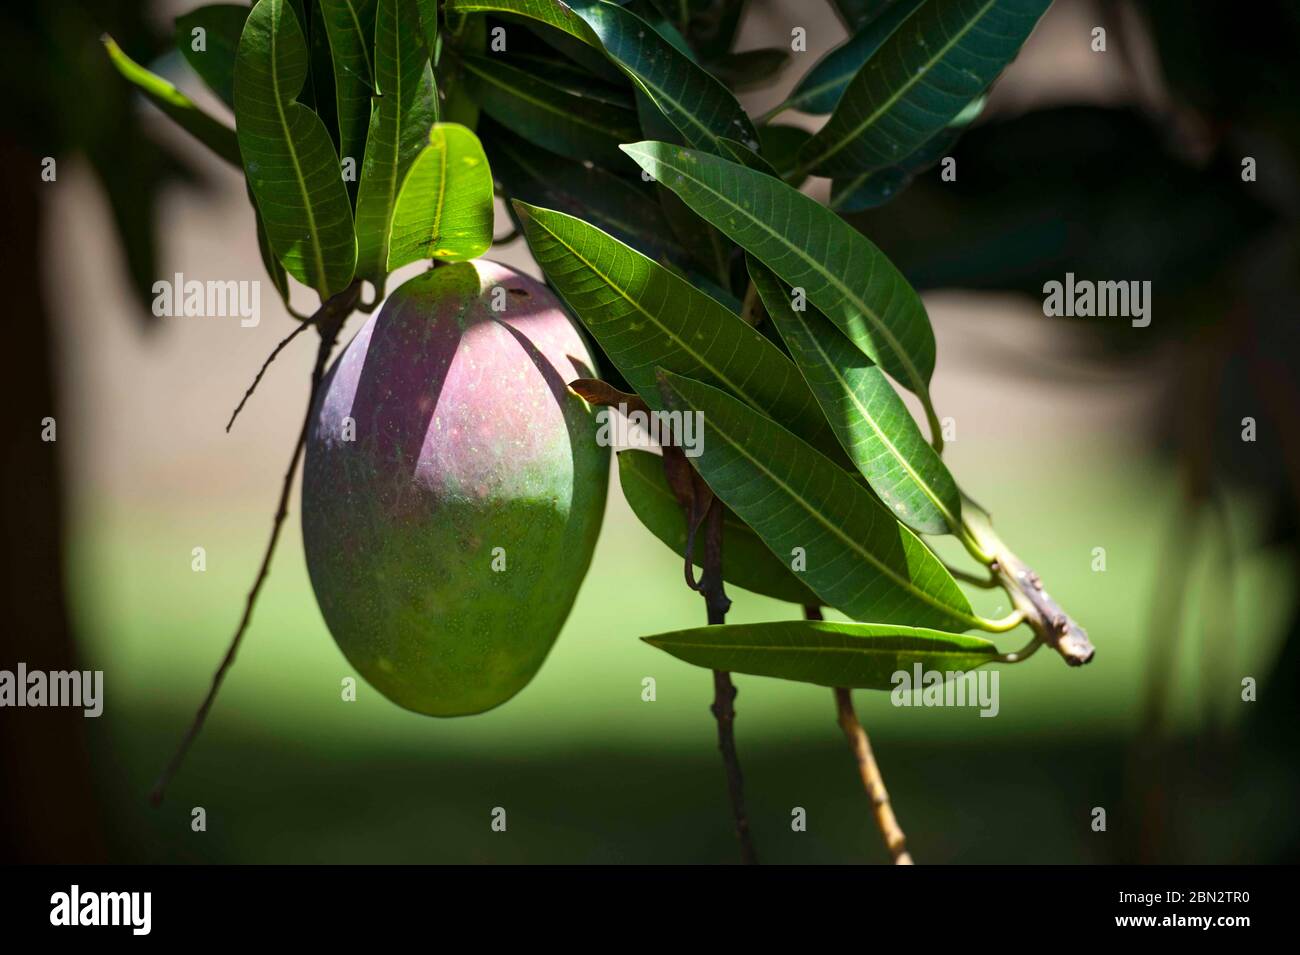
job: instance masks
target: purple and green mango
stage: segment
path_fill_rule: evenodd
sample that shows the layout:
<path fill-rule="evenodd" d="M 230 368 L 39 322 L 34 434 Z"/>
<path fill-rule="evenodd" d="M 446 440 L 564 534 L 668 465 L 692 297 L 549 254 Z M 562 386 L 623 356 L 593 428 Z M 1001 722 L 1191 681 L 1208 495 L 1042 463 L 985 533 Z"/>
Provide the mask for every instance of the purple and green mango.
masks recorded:
<path fill-rule="evenodd" d="M 556 298 L 539 282 L 496 263 L 478 261 L 439 267 L 401 285 L 352 340 L 326 377 L 308 431 L 302 507 L 304 546 L 313 588 L 329 630 L 351 664 L 380 692 L 403 707 L 434 716 L 468 715 L 494 708 L 519 692 L 537 673 L 562 627 L 590 563 L 603 515 L 609 470 L 609 449 L 597 446 L 595 412 L 565 387 L 574 378 L 595 376 L 591 354 Z"/>

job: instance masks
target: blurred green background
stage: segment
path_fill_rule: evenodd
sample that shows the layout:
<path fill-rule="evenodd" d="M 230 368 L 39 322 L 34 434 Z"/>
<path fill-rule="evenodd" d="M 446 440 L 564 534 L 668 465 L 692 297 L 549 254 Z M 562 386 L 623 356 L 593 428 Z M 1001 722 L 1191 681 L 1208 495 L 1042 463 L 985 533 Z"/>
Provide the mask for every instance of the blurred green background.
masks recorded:
<path fill-rule="evenodd" d="M 561 638 L 538 678 L 511 703 L 479 717 L 440 721 L 402 711 L 362 684 L 355 704 L 341 701 L 340 680 L 353 673 L 329 637 L 313 601 L 295 526 L 287 536 L 249 637 L 207 728 L 160 811 L 149 808 L 144 796 L 205 688 L 235 620 L 266 530 L 265 507 L 218 515 L 199 508 L 135 510 L 87 519 L 74 575 L 77 617 L 91 664 L 108 672 L 107 711 L 90 729 L 98 785 L 109 801 L 113 854 L 124 859 L 253 861 L 730 862 L 735 850 L 712 717 L 710 676 L 643 645 L 635 637 L 702 620 L 702 601 L 681 584 L 680 562 L 644 530 L 614 493 L 593 568 Z M 1140 717 L 1151 586 L 1161 571 L 1156 530 L 1170 518 L 1171 476 L 1126 448 L 1096 439 L 1082 473 L 1068 433 L 1035 462 L 1006 457 L 963 470 L 1016 545 L 1089 629 L 1099 649 L 1093 665 L 1072 670 L 1048 652 L 1002 671 L 1000 715 L 981 719 L 975 710 L 894 708 L 884 693 L 858 692 L 858 704 L 915 855 L 922 862 L 1096 862 L 1121 860 L 1138 833 L 1129 747 Z M 1286 609 L 1267 596 L 1294 583 L 1296 567 L 1262 557 L 1242 562 L 1236 583 L 1239 602 L 1227 672 L 1200 673 L 1203 630 L 1195 605 L 1185 632 L 1173 703 L 1179 789 L 1170 807 L 1176 857 L 1188 861 L 1255 861 L 1269 858 L 1282 826 L 1295 825 L 1288 797 L 1296 767 L 1259 763 L 1243 733 L 1238 674 L 1264 674 L 1277 652 Z M 738 675 L 738 740 L 757 845 L 764 861 L 883 861 L 884 855 L 826 689 Z M 737 590 L 732 620 L 762 620 L 794 615 L 798 609 Z M 1200 740 L 1209 709 L 1220 711 L 1236 741 L 1229 764 Z M 1232 512 L 1245 540 L 1257 534 L 1259 516 L 1243 501 Z M 206 542 L 209 570 L 194 574 L 187 557 L 190 541 Z M 208 832 L 189 831 L 193 806 L 207 810 Z M 495 806 L 508 810 L 507 833 L 488 828 Z M 1108 832 L 1089 828 L 1095 806 L 1108 809 Z M 792 808 L 807 809 L 807 832 L 791 831 Z M 1093 546 L 1106 547 L 1106 572 L 1091 571 Z M 657 701 L 641 701 L 641 680 L 655 677 Z M 1196 605 L 1214 598 L 1214 589 L 1197 587 Z M 1000 641 L 1010 650 L 1025 637 L 1013 633 Z"/>

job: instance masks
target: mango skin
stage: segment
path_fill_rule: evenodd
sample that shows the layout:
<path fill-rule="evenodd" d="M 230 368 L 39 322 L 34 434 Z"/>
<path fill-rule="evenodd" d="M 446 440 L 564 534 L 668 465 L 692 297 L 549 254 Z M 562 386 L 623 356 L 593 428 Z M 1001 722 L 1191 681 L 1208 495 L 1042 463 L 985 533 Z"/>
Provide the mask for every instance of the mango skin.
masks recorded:
<path fill-rule="evenodd" d="M 352 340 L 326 376 L 309 425 L 303 483 L 302 531 L 309 575 L 326 625 L 348 660 L 381 694 L 405 708 L 433 716 L 469 715 L 491 709 L 517 694 L 539 670 L 568 615 L 591 560 L 605 508 L 610 450 L 597 445 L 595 412 L 565 387 L 574 378 L 594 376 L 595 365 L 586 345 L 552 293 L 535 280 L 494 262 L 478 261 L 440 267 L 402 284 Z M 356 422 L 354 440 L 346 440 L 347 418 Z M 505 310 L 492 311 L 494 296 Z"/>

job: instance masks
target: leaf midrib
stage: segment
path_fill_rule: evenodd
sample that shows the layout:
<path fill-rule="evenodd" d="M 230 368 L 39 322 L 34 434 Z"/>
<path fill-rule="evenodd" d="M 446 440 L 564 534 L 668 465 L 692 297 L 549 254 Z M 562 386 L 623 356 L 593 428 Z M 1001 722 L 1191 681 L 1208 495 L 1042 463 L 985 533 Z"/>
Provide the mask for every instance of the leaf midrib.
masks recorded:
<path fill-rule="evenodd" d="M 475 66 L 467 56 L 463 61 L 466 67 L 483 81 L 511 93 L 520 99 L 542 110 L 560 117 L 565 120 L 585 127 L 603 136 L 608 136 L 610 131 L 607 126 L 589 121 L 574 112 L 571 112 L 522 91 L 518 86 L 512 85 Z M 566 95 L 576 98 L 566 91 L 559 90 Z M 620 107 L 610 107 L 616 109 Z"/>
<path fill-rule="evenodd" d="M 600 278 L 603 283 L 617 293 L 672 341 L 676 343 L 702 366 L 739 395 L 744 397 L 747 403 L 756 408 L 765 408 L 764 404 L 756 400 L 745 390 L 731 381 L 729 377 L 717 369 L 701 355 L 692 349 L 689 344 L 661 322 L 655 315 L 644 308 L 619 285 L 591 261 L 533 215 L 533 220 L 559 243 Z"/>
<path fill-rule="evenodd" d="M 928 386 L 892 331 L 884 323 L 877 312 L 872 309 L 845 284 L 797 245 L 787 239 L 756 216 L 701 180 L 684 171 L 682 167 L 673 165 L 652 155 L 653 161 L 661 163 L 700 186 L 759 227 L 802 259 L 847 299 L 881 334 L 914 385 L 913 391 L 928 405 Z"/>
<path fill-rule="evenodd" d="M 904 84 L 875 111 L 847 135 L 841 137 L 839 142 L 829 150 L 800 164 L 805 168 L 813 168 L 838 153 L 870 126 L 918 83 L 927 76 L 931 68 L 973 29 L 976 24 L 998 0 L 987 0 L 978 13 L 968 19 L 965 25 L 946 43 L 941 46 L 940 50 L 917 71 L 913 71 Z M 882 43 L 881 50 L 886 47 Z"/>
<path fill-rule="evenodd" d="M 868 424 L 889 453 L 903 468 L 922 492 L 928 498 L 955 533 L 960 529 L 960 523 L 934 491 L 930 488 L 929 484 L 912 466 L 908 460 L 879 426 L 854 389 L 831 359 L 805 321 L 796 315 L 795 320 L 799 321 L 822 362 L 853 403 L 862 419 Z M 883 387 L 889 387 L 888 383 L 882 381 Z"/>
<path fill-rule="evenodd" d="M 967 623 L 972 627 L 979 627 L 979 621 L 974 616 L 958 610 L 917 588 L 910 580 L 900 577 L 893 569 L 882 563 L 873 555 L 845 534 L 833 523 L 824 518 L 820 512 L 777 475 L 767 468 L 745 449 L 743 445 L 711 419 L 708 424 L 712 430 L 754 465 L 757 469 L 789 495 L 794 501 L 828 531 L 883 574 L 918 599 L 940 610 L 954 619 Z M 893 516 L 889 514 L 889 519 L 897 523 Z"/>
<path fill-rule="evenodd" d="M 659 641 L 651 638 L 646 641 L 664 650 L 670 647 L 721 650 L 815 653 L 845 653 L 863 655 L 897 656 L 902 653 L 921 658 L 956 656 L 971 654 L 989 657 L 988 662 L 994 662 L 997 657 L 996 651 L 964 650 L 928 650 L 918 651 L 877 649 L 846 646 L 801 646 L 793 644 L 761 645 L 722 643 L 696 643 L 680 641 Z M 869 640 L 872 638 L 847 636 L 848 640 Z"/>
<path fill-rule="evenodd" d="M 281 17 L 272 17 L 271 55 L 271 79 L 277 111 L 301 196 L 308 226 L 308 233 L 317 269 L 317 278 L 320 283 L 322 296 L 328 290 L 329 284 L 310 199 L 306 186 L 304 176 L 284 109 L 284 100 L 281 94 L 278 65 L 278 49 Z M 282 2 L 279 7 L 282 18 L 285 9 Z"/>

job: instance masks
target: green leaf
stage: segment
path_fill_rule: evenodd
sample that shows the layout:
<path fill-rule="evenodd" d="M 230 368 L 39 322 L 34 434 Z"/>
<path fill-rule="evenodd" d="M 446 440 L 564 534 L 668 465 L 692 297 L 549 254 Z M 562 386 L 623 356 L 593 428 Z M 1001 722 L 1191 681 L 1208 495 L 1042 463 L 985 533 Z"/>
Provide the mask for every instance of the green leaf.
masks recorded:
<path fill-rule="evenodd" d="M 662 184 L 678 193 L 694 210 L 771 269 L 788 285 L 805 290 L 807 300 L 823 312 L 859 349 L 898 381 L 921 398 L 933 429 L 937 423 L 927 392 L 935 361 L 934 335 L 920 298 L 897 269 L 868 239 L 818 202 L 770 176 L 706 154 L 661 143 L 643 142 L 622 148 Z"/>
<path fill-rule="evenodd" d="M 723 157 L 769 176 L 778 177 L 778 173 L 772 165 L 757 152 L 734 140 L 722 137 L 719 141 Z"/>
<path fill-rule="evenodd" d="M 363 165 L 357 197 L 356 230 L 358 249 L 357 276 L 370 282 L 382 297 L 389 257 L 388 245 L 393 213 L 400 188 L 411 165 L 429 143 L 429 131 L 437 117 L 437 96 L 417 6 L 398 0 L 379 0 L 376 15 L 374 67 L 378 95 L 373 100 Z"/>
<path fill-rule="evenodd" d="M 291 314 L 295 314 L 290 305 L 290 291 L 286 270 L 276 256 L 270 245 L 262 218 L 250 189 L 249 198 L 255 209 L 256 232 L 260 256 L 267 273 L 286 308 Z"/>
<path fill-rule="evenodd" d="M 561 31 L 601 51 L 620 67 L 686 137 L 687 141 L 699 147 L 716 151 L 718 137 L 726 136 L 748 144 L 757 142 L 755 131 L 746 113 L 727 89 L 647 23 L 626 9 L 602 0 L 576 0 L 568 4 L 547 0 L 446 0 L 446 13 L 496 13 L 523 17 Z"/>
<path fill-rule="evenodd" d="M 558 210 L 585 220 L 656 261 L 683 261 L 686 253 L 674 239 L 662 209 L 646 185 L 619 177 L 596 165 L 580 163 L 534 147 L 495 124 L 486 120 L 480 131 L 492 159 L 492 172 L 510 198 L 515 198 L 534 206 Z"/>
<path fill-rule="evenodd" d="M 101 38 L 110 60 L 122 75 L 135 86 L 166 115 L 222 158 L 238 167 L 242 164 L 235 131 L 203 112 L 187 97 L 169 82 L 141 66 L 125 54 L 111 37 L 105 35 Z"/>
<path fill-rule="evenodd" d="M 838 452 L 838 446 L 796 367 L 775 346 L 733 312 L 670 271 L 589 224 L 561 213 L 515 202 L 532 254 L 553 284 L 633 388 L 655 410 L 664 406 L 654 373 L 659 365 L 718 385 L 764 413 L 788 424 L 822 447 Z"/>
<path fill-rule="evenodd" d="M 983 109 L 987 97 L 981 95 L 957 116 L 951 124 L 912 153 L 900 164 L 833 181 L 829 207 L 842 214 L 862 211 L 883 205 L 903 191 L 915 177 L 942 159 Z"/>
<path fill-rule="evenodd" d="M 431 53 L 437 49 L 438 35 L 438 0 L 416 0 L 417 9 L 426 48 Z"/>
<path fill-rule="evenodd" d="M 482 57 L 463 55 L 467 87 L 486 113 L 518 135 L 552 151 L 576 160 L 588 160 L 605 164 L 621 164 L 624 160 L 618 149 L 620 143 L 634 140 L 640 132 L 633 110 L 603 103 L 504 62 L 501 57 Z"/>
<path fill-rule="evenodd" d="M 428 144 L 410 167 L 396 201 L 392 222 L 387 267 L 391 271 L 413 261 L 431 258 L 446 262 L 465 261 L 481 255 L 490 247 L 493 234 L 493 182 L 486 155 L 473 132 L 457 124 L 436 124 L 430 129 Z"/>
<path fill-rule="evenodd" d="M 998 660 L 997 646 L 985 639 L 907 626 L 794 620 L 693 628 L 641 638 L 648 643 L 688 663 L 706 668 L 809 683 L 822 686 L 888 690 L 905 684 L 894 676 L 900 672 L 907 675 L 907 687 L 914 687 L 915 667 L 920 666 L 923 673 L 960 673 Z"/>
<path fill-rule="evenodd" d="M 175 43 L 185 59 L 214 94 L 233 110 L 234 104 L 234 75 L 236 52 L 241 34 L 251 8 L 232 4 L 214 4 L 196 9 L 177 18 L 175 22 Z M 194 34 L 195 29 L 203 29 L 202 49 L 194 49 L 199 40 Z"/>
<path fill-rule="evenodd" d="M 1018 51 L 1052 0 L 927 0 L 853 77 L 827 123 L 805 146 L 800 156 L 802 167 L 822 176 L 843 176 L 892 165 L 934 136 L 987 88 Z"/>
<path fill-rule="evenodd" d="M 812 135 L 809 131 L 801 127 L 783 124 L 769 123 L 759 128 L 760 154 L 767 159 L 781 178 L 788 181 L 798 164 L 797 157 L 799 151 Z M 797 182 L 791 184 L 798 186 Z"/>
<path fill-rule="evenodd" d="M 920 533 L 940 534 L 961 529 L 960 495 L 954 480 L 936 451 L 927 443 L 905 405 L 879 367 L 872 363 L 831 323 L 814 308 L 796 311 L 786 290 L 767 268 L 750 258 L 749 273 L 768 312 L 850 459 L 896 518 Z"/>
<path fill-rule="evenodd" d="M 856 620 L 963 629 L 982 625 L 950 573 L 918 537 L 894 518 L 863 485 L 799 437 L 716 388 L 666 371 L 659 374 L 670 408 L 703 413 L 703 453 L 691 461 L 713 491 L 749 525 L 780 558 L 788 560 L 801 553 L 807 561 L 800 578 L 827 603 Z"/>
<path fill-rule="evenodd" d="M 811 68 L 786 101 L 785 107 L 812 114 L 825 114 L 833 111 L 853 77 L 895 31 L 926 0 L 898 0 L 860 28 L 844 43 L 830 51 Z"/>
<path fill-rule="evenodd" d="M 748 116 L 725 86 L 679 51 L 648 24 L 625 9 L 602 0 L 578 0 L 572 5 L 575 13 L 587 23 L 608 55 L 624 69 L 690 143 L 700 148 L 718 152 L 717 139 L 725 136 L 757 148 L 757 134 Z"/>
<path fill-rule="evenodd" d="M 749 591 L 804 606 L 821 605 L 818 597 L 802 583 L 789 567 L 774 555 L 754 532 L 729 509 L 724 509 L 723 526 L 722 570 L 725 580 Z M 684 558 L 688 534 L 683 512 L 665 477 L 662 457 L 646 451 L 624 450 L 617 454 L 621 484 L 625 499 L 642 524 L 674 552 Z M 697 536 L 692 556 L 696 567 L 702 566 L 703 534 Z"/>
<path fill-rule="evenodd" d="M 257 201 L 271 248 L 290 274 L 326 298 L 346 287 L 352 280 L 356 254 L 351 207 L 341 175 L 338 158 L 325 127 L 314 113 L 295 100 L 308 75 L 308 53 L 304 37 L 293 10 L 282 0 L 260 0 L 249 15 L 238 49 L 235 76 L 235 106 L 238 140 L 248 183 Z"/>
<path fill-rule="evenodd" d="M 363 161 L 371 111 L 371 94 L 374 87 L 374 78 L 371 58 L 374 47 L 376 0 L 317 0 L 331 55 L 340 155 L 344 160 L 351 158 L 359 169 Z"/>

